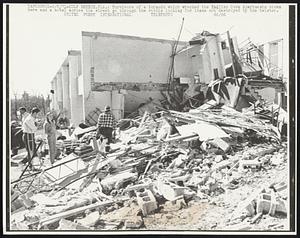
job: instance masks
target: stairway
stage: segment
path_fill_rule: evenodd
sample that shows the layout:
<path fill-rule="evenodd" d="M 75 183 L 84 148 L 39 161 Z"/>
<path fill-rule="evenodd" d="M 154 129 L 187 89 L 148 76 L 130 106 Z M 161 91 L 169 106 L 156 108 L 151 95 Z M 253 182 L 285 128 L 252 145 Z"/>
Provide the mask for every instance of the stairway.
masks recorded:
<path fill-rule="evenodd" d="M 242 94 L 245 95 L 250 96 L 259 101 L 262 103 L 266 103 L 267 102 L 263 97 L 257 90 L 259 90 L 265 88 L 273 88 L 277 91 L 275 92 L 285 92 L 285 87 L 284 83 L 280 80 L 271 80 L 257 79 L 247 80 L 242 91 Z"/>

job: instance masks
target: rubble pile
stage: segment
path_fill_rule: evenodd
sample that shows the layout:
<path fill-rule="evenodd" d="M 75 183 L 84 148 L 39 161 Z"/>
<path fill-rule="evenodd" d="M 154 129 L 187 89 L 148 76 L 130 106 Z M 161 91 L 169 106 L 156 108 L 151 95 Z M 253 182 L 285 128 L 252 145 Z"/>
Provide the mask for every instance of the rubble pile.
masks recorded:
<path fill-rule="evenodd" d="M 50 167 L 43 167 L 40 171 L 24 176 L 34 180 L 25 192 L 18 189 L 19 180 L 13 184 L 11 224 L 13 230 L 83 230 L 148 229 L 155 229 L 155 224 L 173 218 L 175 213 L 180 215 L 181 220 L 188 217 L 183 211 L 190 211 L 201 204 L 208 204 L 198 215 L 207 209 L 215 199 L 233 194 L 244 186 L 255 183 L 255 174 L 266 175 L 275 168 L 285 167 L 287 158 L 286 151 L 286 144 L 281 141 L 280 133 L 276 127 L 252 114 L 238 112 L 225 106 L 218 108 L 207 108 L 201 107 L 188 112 L 164 111 L 153 113 L 145 112 L 143 116 L 135 119 L 126 129 L 119 132 L 118 138 L 111 146 L 110 152 L 106 153 L 103 144 L 96 140 L 93 129 L 85 129 L 86 133 L 76 142 L 77 148 Z M 240 222 L 248 218 L 252 218 L 246 223 L 249 229 L 265 216 L 287 215 L 287 183 L 283 181 L 263 188 L 242 202 L 225 224 L 230 224 L 238 218 Z M 195 225 L 198 221 L 188 221 L 191 229 L 201 229 Z M 211 224 L 207 229 L 217 229 L 218 225 Z M 38 186 L 34 183 L 41 179 L 44 185 Z M 224 225 L 223 229 L 232 229 Z M 70 142 L 66 140 L 68 147 Z"/>

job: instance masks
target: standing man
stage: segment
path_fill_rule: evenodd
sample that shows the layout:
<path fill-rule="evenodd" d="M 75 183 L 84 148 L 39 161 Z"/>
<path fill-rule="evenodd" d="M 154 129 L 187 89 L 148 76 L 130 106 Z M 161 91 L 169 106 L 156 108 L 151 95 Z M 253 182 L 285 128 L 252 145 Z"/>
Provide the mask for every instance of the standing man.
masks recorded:
<path fill-rule="evenodd" d="M 36 146 L 35 143 L 35 133 L 37 130 L 37 126 L 36 122 L 37 114 L 41 111 L 37 108 L 33 108 L 30 115 L 26 117 L 26 118 L 23 123 L 23 139 L 27 153 L 27 158 L 21 162 L 29 162 L 32 156 Z"/>
<path fill-rule="evenodd" d="M 21 107 L 20 106 L 19 111 L 21 115 L 21 119 L 22 123 L 22 126 L 24 122 L 27 117 L 28 115 L 29 117 L 29 113 L 27 112 L 25 107 Z"/>
<path fill-rule="evenodd" d="M 97 139 L 101 134 L 101 141 L 106 138 L 108 140 L 107 145 L 108 151 L 110 147 L 109 146 L 112 141 L 113 133 L 116 128 L 116 121 L 110 110 L 110 106 L 105 106 L 104 111 L 104 112 L 99 115 L 98 122 L 97 127 L 98 125 L 97 132 Z"/>
<path fill-rule="evenodd" d="M 52 113 L 50 112 L 49 111 L 46 115 L 46 119 L 43 127 L 44 127 L 45 134 L 47 135 L 47 139 L 49 148 L 50 160 L 52 166 L 54 162 L 57 154 L 56 145 L 56 124 Z"/>

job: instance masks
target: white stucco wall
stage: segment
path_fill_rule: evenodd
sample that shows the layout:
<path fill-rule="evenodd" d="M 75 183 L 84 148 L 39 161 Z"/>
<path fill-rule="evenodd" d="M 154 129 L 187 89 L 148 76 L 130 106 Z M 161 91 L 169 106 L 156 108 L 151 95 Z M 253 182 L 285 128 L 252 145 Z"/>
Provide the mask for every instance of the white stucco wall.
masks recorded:
<path fill-rule="evenodd" d="M 79 89 L 78 78 L 80 77 L 81 73 L 81 54 L 78 52 L 72 52 L 70 51 L 68 55 L 69 71 L 69 92 L 70 100 L 70 121 L 76 126 L 80 123 L 84 121 L 83 114 L 83 101 L 82 96 L 79 95 Z"/>
<path fill-rule="evenodd" d="M 95 82 L 151 82 L 166 83 L 167 81 L 169 67 L 171 58 L 170 57 L 172 46 L 170 42 L 166 43 L 165 41 L 160 42 L 133 38 L 125 38 L 110 36 L 100 36 L 92 40 L 93 57 L 93 61 L 95 69 Z"/>
<path fill-rule="evenodd" d="M 192 63 L 192 59 L 195 57 L 199 57 L 199 51 L 200 47 L 199 45 L 195 45 L 195 46 L 190 47 L 180 52 L 175 56 L 174 65 L 174 76 L 177 77 L 182 77 L 193 78 L 195 72 L 194 72 Z"/>
<path fill-rule="evenodd" d="M 213 69 L 218 69 L 218 73 L 219 77 L 223 77 L 225 76 L 223 72 L 221 60 L 221 56 L 219 46 L 220 42 L 218 42 L 217 38 L 213 36 L 212 36 L 207 39 L 207 47 L 210 60 L 211 67 L 210 72 L 211 70 L 212 79 L 214 79 L 214 76 Z"/>
<path fill-rule="evenodd" d="M 169 66 L 171 61 L 172 41 L 116 35 L 111 34 L 82 32 L 82 51 L 84 91 L 83 95 L 84 99 L 84 114 L 85 116 L 97 107 L 102 108 L 106 105 L 110 105 L 114 111 L 118 109 L 113 108 L 112 102 L 108 93 L 91 91 L 91 68 L 94 67 L 94 82 L 126 82 L 149 83 L 167 83 Z M 124 111 L 130 111 L 135 110 L 139 104 L 147 101 L 149 97 L 162 99 L 160 92 L 156 90 L 147 91 L 127 91 L 131 93 L 124 96 Z M 123 114 L 119 110 L 116 115 Z M 178 48 L 183 47 L 181 43 Z"/>
<path fill-rule="evenodd" d="M 62 87 L 63 93 L 63 108 L 65 111 L 67 117 L 70 118 L 71 114 L 70 101 L 70 90 L 69 83 L 70 85 L 69 78 L 69 67 L 67 63 L 66 65 L 62 65 L 61 69 L 62 75 L 62 83 L 63 89 Z"/>
<path fill-rule="evenodd" d="M 57 80 L 57 100 L 58 108 L 59 110 L 63 110 L 63 88 L 62 79 L 62 75 L 61 71 L 59 71 L 56 76 Z"/>
<path fill-rule="evenodd" d="M 230 54 L 229 48 L 224 49 L 222 50 L 224 58 L 224 61 L 225 65 L 231 64 L 232 62 Z"/>
<path fill-rule="evenodd" d="M 223 66 L 224 68 L 225 61 L 223 53 L 220 46 L 220 39 L 214 36 L 209 36 L 211 37 L 207 37 L 207 44 L 201 47 L 200 45 L 194 45 L 176 55 L 175 60 L 175 77 L 186 77 L 193 78 L 194 74 L 198 74 L 200 78 L 200 82 L 208 84 L 212 80 L 214 79 L 214 73 L 213 69 L 217 68 L 219 77 L 225 76 Z"/>

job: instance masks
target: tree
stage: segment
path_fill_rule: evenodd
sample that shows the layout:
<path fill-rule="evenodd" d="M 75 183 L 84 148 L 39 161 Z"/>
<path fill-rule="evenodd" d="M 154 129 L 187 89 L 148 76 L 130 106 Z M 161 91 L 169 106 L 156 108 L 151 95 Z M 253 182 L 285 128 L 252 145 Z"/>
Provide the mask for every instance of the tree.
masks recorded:
<path fill-rule="evenodd" d="M 17 98 L 15 93 L 13 98 L 11 100 L 11 119 L 13 120 L 17 120 L 17 109 L 24 106 L 29 113 L 33 107 L 36 107 L 40 109 L 42 116 L 44 116 L 50 109 L 50 99 L 49 94 L 46 99 L 43 95 L 30 95 L 28 92 L 24 91 L 21 97 L 22 98 Z"/>

